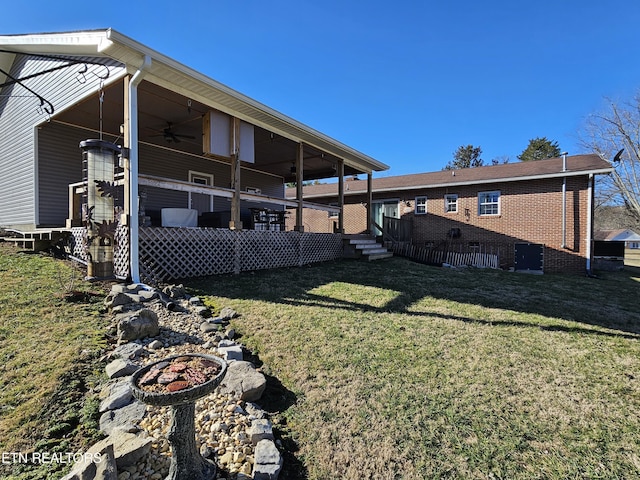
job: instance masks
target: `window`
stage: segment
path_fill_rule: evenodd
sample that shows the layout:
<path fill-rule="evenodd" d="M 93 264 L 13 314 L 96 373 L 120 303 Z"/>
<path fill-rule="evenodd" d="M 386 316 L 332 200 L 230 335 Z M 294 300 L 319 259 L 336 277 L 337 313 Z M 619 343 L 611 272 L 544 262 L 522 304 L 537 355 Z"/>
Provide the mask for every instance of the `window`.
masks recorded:
<path fill-rule="evenodd" d="M 339 218 L 339 213 L 336 211 L 328 211 L 328 218 L 332 219 L 333 218 Z M 339 208 L 339 204 L 334 202 L 333 202 L 329 204 L 329 206 Z"/>
<path fill-rule="evenodd" d="M 422 214 L 426 214 L 427 212 L 427 199 L 426 195 L 421 197 L 416 197 L 415 200 L 415 214 L 419 215 Z"/>
<path fill-rule="evenodd" d="M 478 195 L 478 214 L 482 216 L 483 215 L 500 215 L 500 191 L 492 191 L 490 192 L 480 192 Z"/>
<path fill-rule="evenodd" d="M 445 205 L 444 206 L 445 213 L 457 213 L 458 209 L 458 195 L 456 194 L 447 194 L 444 198 Z"/>

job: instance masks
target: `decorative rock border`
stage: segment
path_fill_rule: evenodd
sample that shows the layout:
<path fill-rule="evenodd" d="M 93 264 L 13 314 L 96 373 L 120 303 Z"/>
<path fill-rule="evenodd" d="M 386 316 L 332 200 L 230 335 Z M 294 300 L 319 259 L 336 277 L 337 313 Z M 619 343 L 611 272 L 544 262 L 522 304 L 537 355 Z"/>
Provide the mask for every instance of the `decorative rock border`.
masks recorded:
<path fill-rule="evenodd" d="M 105 370 L 110 380 L 100 388 L 100 429 L 108 436 L 90 448 L 88 452 L 102 452 L 109 461 L 104 478 L 122 480 L 146 479 L 157 480 L 167 477 L 171 454 L 167 439 L 170 417 L 169 408 L 146 406 L 134 399 L 130 387 L 130 375 L 140 367 L 169 356 L 191 353 L 215 354 L 228 361 L 228 370 L 217 391 L 196 403 L 196 440 L 204 457 L 216 461 L 218 467 L 217 480 L 277 480 L 283 461 L 274 441 L 272 425 L 264 411 L 256 404 L 266 387 L 266 378 L 253 364 L 243 360 L 243 346 L 235 340 L 235 330 L 228 328 L 229 321 L 239 315 L 233 310 L 225 307 L 215 319 L 198 298 L 187 295 L 182 286 L 168 286 L 161 292 L 142 285 L 115 285 L 105 300 L 105 305 L 115 317 L 108 334 L 117 337 L 120 345 L 102 359 L 107 362 Z M 99 464 L 77 464 L 63 480 L 89 479 Z"/>

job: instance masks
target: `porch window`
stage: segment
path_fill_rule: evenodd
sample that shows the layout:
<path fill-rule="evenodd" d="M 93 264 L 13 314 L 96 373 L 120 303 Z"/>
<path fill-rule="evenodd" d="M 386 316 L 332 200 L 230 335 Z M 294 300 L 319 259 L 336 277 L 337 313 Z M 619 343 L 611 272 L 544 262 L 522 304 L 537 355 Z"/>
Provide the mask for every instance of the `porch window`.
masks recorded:
<path fill-rule="evenodd" d="M 422 215 L 427 213 L 427 197 L 425 196 L 415 197 L 415 214 L 418 215 Z"/>
<path fill-rule="evenodd" d="M 189 192 L 189 200 L 188 208 L 195 209 L 200 214 L 213 211 L 213 195 Z M 194 184 L 206 186 L 213 186 L 214 181 L 214 177 L 212 174 L 193 171 L 189 171 L 189 181 Z"/>
<path fill-rule="evenodd" d="M 478 195 L 478 213 L 480 216 L 495 215 L 500 215 L 500 191 L 491 191 L 489 192 L 480 192 Z"/>
<path fill-rule="evenodd" d="M 445 213 L 457 213 L 458 209 L 458 195 L 456 194 L 447 194 L 444 198 L 445 206 L 444 204 Z"/>

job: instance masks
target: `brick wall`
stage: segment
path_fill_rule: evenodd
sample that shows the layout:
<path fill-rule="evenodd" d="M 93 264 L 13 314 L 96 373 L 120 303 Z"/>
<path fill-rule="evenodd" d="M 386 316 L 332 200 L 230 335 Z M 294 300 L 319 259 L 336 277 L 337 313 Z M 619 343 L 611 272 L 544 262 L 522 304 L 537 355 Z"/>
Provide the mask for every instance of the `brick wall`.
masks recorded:
<path fill-rule="evenodd" d="M 586 268 L 586 241 L 588 194 L 588 176 L 568 177 L 566 192 L 566 241 L 563 249 L 562 220 L 562 178 L 540 180 L 414 190 L 402 192 L 392 192 L 382 195 L 374 193 L 374 201 L 389 198 L 400 199 L 400 216 L 413 220 L 412 242 L 419 246 L 448 242 L 448 248 L 466 248 L 471 244 L 480 244 L 484 249 L 500 251 L 502 266 L 506 268 L 514 265 L 514 243 L 538 243 L 544 245 L 544 270 L 549 273 L 559 272 L 583 273 Z M 366 197 L 347 195 L 344 209 L 346 233 L 360 233 L 366 231 Z M 338 218 L 330 219 L 326 212 L 314 211 L 306 209 L 304 213 L 305 232 L 331 232 Z M 500 210 L 498 215 L 478 215 L 478 192 L 500 191 Z M 458 194 L 458 212 L 445 212 L 445 194 Z M 415 199 L 420 196 L 427 196 L 427 214 L 415 214 Z M 452 239 L 447 235 L 452 228 L 460 228 L 460 238 Z M 337 197 L 322 200 L 327 203 L 336 203 Z M 296 216 L 291 214 L 291 229 Z"/>

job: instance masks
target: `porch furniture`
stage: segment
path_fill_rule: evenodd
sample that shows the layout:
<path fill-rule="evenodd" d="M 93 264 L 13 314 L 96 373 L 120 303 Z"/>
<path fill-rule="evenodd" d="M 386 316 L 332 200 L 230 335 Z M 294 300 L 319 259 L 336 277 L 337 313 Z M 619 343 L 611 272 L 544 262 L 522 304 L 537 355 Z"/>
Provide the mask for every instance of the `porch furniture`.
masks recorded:
<path fill-rule="evenodd" d="M 198 211 L 194 209 L 178 208 L 163 208 L 161 211 L 161 223 L 163 227 L 198 227 Z"/>
<path fill-rule="evenodd" d="M 251 208 L 251 225 L 253 230 L 264 231 L 285 231 L 285 225 L 286 211 L 282 211 L 260 208 Z"/>

